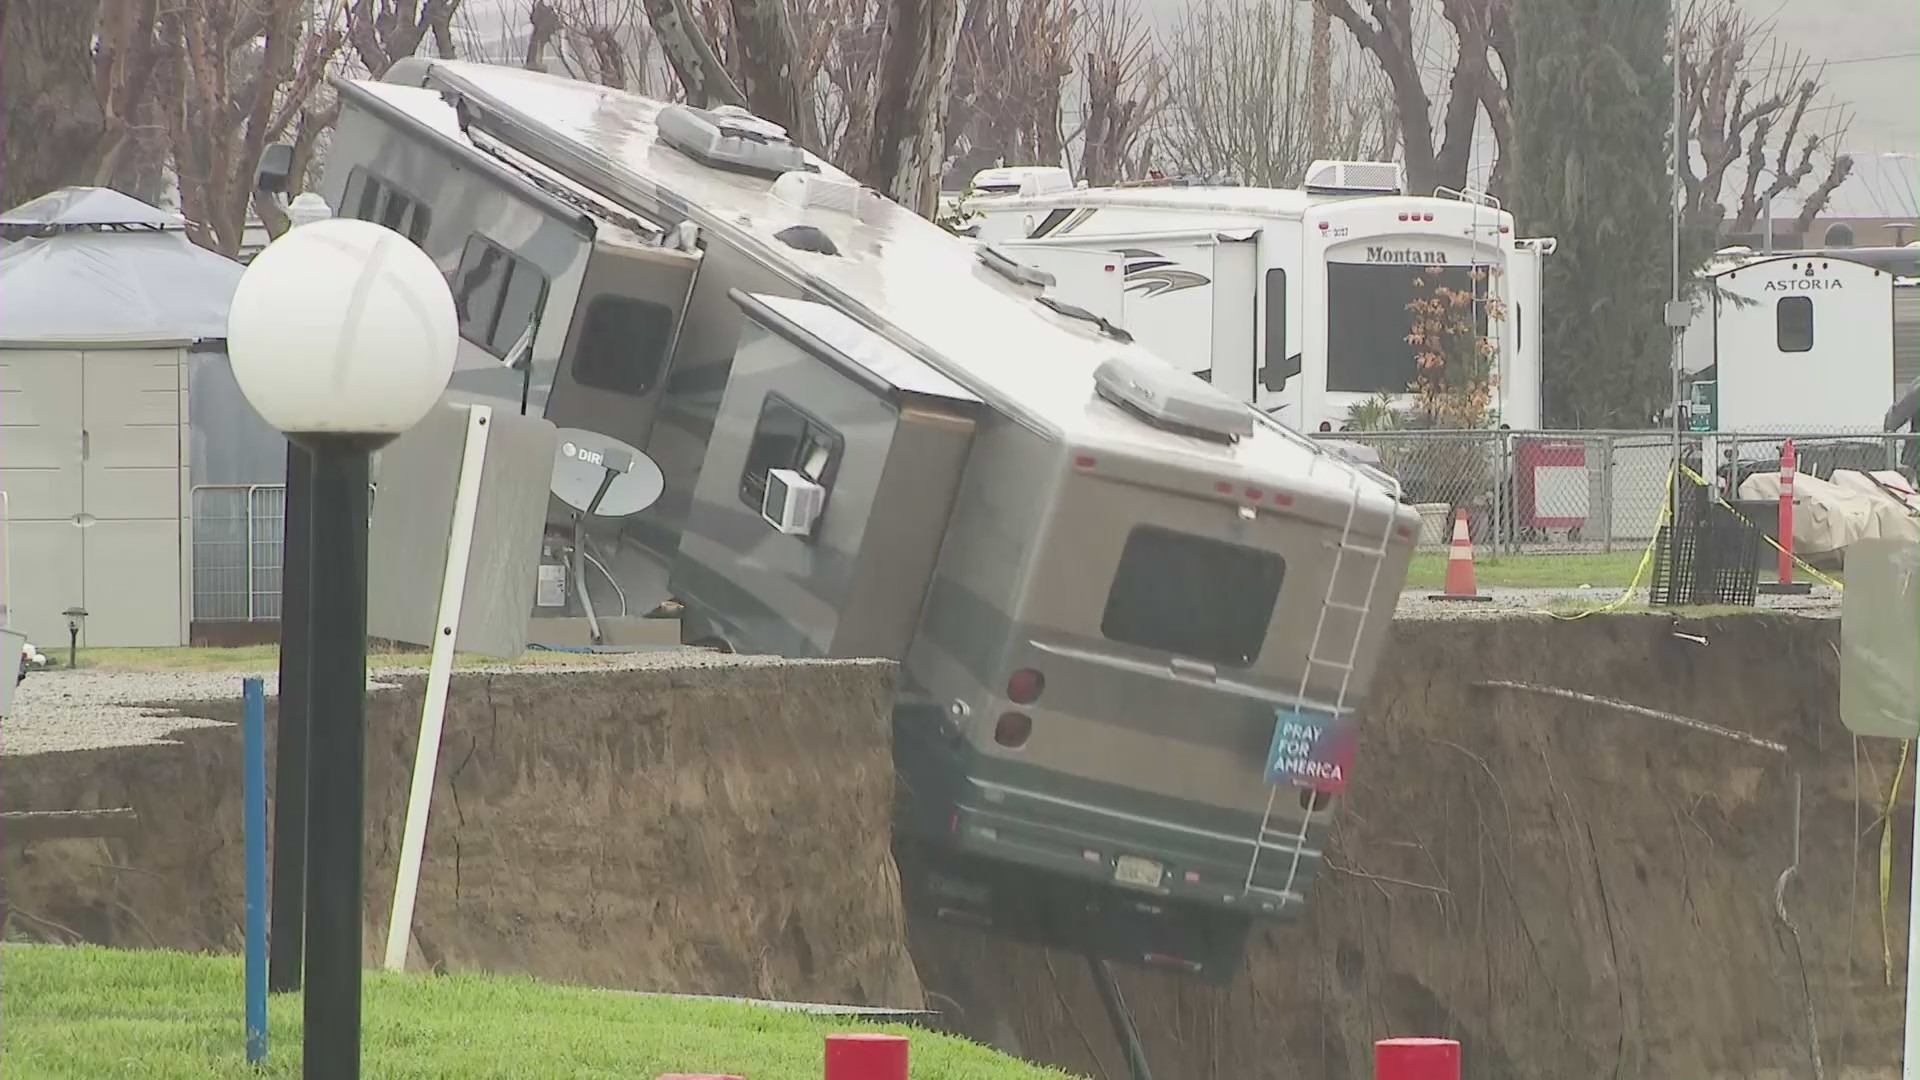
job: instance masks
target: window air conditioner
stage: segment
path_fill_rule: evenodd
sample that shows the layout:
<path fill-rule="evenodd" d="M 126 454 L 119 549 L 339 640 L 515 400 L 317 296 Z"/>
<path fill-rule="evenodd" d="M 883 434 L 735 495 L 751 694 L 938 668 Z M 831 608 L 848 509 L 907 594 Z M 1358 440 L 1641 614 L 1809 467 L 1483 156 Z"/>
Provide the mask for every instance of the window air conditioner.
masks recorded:
<path fill-rule="evenodd" d="M 791 469 L 771 469 L 768 473 L 761 511 L 764 519 L 781 533 L 791 535 L 811 535 L 823 505 L 825 489 L 799 472 Z"/>

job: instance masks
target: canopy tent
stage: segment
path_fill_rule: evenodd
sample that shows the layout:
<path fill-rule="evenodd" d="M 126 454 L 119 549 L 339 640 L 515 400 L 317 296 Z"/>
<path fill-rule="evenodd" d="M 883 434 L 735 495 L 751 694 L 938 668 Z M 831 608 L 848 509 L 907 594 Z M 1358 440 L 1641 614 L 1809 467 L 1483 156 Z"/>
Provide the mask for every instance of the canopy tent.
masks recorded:
<path fill-rule="evenodd" d="M 0 348 L 84 345 L 98 347 L 184 343 L 225 338 L 228 306 L 243 271 L 241 264 L 198 247 L 187 238 L 183 218 L 106 188 L 68 188 L 43 196 L 0 216 L 0 297 Z"/>

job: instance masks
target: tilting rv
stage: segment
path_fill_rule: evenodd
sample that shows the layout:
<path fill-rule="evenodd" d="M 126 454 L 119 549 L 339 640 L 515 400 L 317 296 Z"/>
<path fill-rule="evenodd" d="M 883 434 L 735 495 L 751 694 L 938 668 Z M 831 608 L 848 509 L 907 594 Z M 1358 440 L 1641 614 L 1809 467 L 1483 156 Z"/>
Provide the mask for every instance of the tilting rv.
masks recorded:
<path fill-rule="evenodd" d="M 464 337 L 454 392 L 547 416 L 596 461 L 640 453 L 660 467 L 665 495 L 637 513 L 587 520 L 579 543 L 591 560 L 564 560 L 566 604 L 635 612 L 677 598 L 685 640 L 795 657 L 886 657 L 901 664 L 894 720 L 900 798 L 896 846 L 909 898 L 919 909 L 1113 957 L 1224 978 L 1251 918 L 1289 918 L 1301 909 L 1349 763 L 1352 715 L 1368 688 L 1412 549 L 1415 515 L 1385 477 L 1349 463 L 1166 364 L 1077 308 L 1044 298 L 1025 275 L 855 183 L 747 113 L 665 105 L 621 91 L 503 67 L 418 60 L 396 64 L 384 82 L 349 81 L 321 192 L 341 213 L 381 220 L 416 240 L 450 275 Z M 556 548 L 574 542 L 577 512 L 556 499 L 549 533 Z"/>
<path fill-rule="evenodd" d="M 1050 293 L 1106 317 L 1173 364 L 1303 430 L 1343 424 L 1351 406 L 1378 394 L 1394 395 L 1403 406 L 1416 372 L 1407 305 L 1422 287 L 1470 290 L 1479 300 L 1479 324 L 1494 346 L 1497 419 L 1516 428 L 1538 427 L 1541 415 L 1541 268 L 1554 240 L 1515 238 L 1513 216 L 1484 194 L 1447 192 L 1425 197 L 1409 195 L 1397 162 L 1313 162 L 1302 190 L 1149 183 L 1092 189 L 1045 183 L 1021 170 L 1000 169 L 980 178 L 959 204 L 963 233 L 1053 277 Z M 1507 309 L 1498 324 L 1487 319 L 1495 298 Z"/>

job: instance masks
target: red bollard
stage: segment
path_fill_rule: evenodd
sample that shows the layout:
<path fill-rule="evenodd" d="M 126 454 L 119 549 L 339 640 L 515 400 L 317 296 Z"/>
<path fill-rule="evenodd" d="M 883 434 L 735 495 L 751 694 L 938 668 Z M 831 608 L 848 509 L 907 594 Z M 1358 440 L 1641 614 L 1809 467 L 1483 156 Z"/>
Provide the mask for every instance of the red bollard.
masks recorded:
<path fill-rule="evenodd" d="M 901 1036 L 879 1033 L 843 1033 L 826 1036 L 825 1045 L 824 1080 L 908 1080 L 908 1039 Z"/>
<path fill-rule="evenodd" d="M 1375 1045 L 1375 1080 L 1461 1080 L 1460 1047 L 1458 1041 L 1449 1039 L 1409 1037 L 1380 1040 Z"/>
<path fill-rule="evenodd" d="M 1807 595 L 1811 589 L 1810 584 L 1793 580 L 1793 499 L 1796 470 L 1796 454 L 1793 441 L 1788 439 L 1783 442 L 1780 456 L 1777 537 L 1778 541 L 1777 562 L 1777 581 L 1772 583 L 1760 582 L 1757 587 L 1758 592 L 1775 595 Z"/>

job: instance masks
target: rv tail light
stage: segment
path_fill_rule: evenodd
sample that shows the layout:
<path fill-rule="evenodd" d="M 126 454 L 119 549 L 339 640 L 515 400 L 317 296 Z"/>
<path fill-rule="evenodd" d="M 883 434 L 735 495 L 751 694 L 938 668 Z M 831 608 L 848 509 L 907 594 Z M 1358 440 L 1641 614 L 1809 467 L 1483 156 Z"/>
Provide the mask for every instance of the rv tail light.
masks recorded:
<path fill-rule="evenodd" d="M 1260 488 L 1252 487 L 1248 487 L 1243 491 L 1246 498 L 1254 500 L 1260 500 L 1263 496 L 1263 492 Z"/>
<path fill-rule="evenodd" d="M 1406 212 L 1402 212 L 1397 215 L 1398 220 L 1403 222 L 1409 220 L 1409 216 Z"/>
<path fill-rule="evenodd" d="M 1215 490 L 1224 494 L 1231 494 L 1234 489 L 1234 485 L 1229 481 L 1222 480 L 1215 483 Z"/>
<path fill-rule="evenodd" d="M 1028 705 L 1038 700 L 1044 690 L 1045 684 L 1044 674 L 1037 670 L 1024 668 L 1013 672 L 1006 683 L 1006 694 L 1008 699 L 1019 705 Z"/>
<path fill-rule="evenodd" d="M 997 743 L 1008 748 L 1019 748 L 1027 742 L 1032 732 L 1033 722 L 1030 716 L 1017 712 L 1007 712 L 1000 717 L 994 729 L 994 738 Z"/>
<path fill-rule="evenodd" d="M 1183 877 L 1187 883 L 1198 883 L 1200 880 L 1200 876 L 1197 871 L 1189 870 L 1184 872 Z"/>
<path fill-rule="evenodd" d="M 1076 455 L 1073 459 L 1073 464 L 1079 468 L 1092 468 L 1096 463 L 1096 459 L 1091 455 L 1086 455 Z"/>
<path fill-rule="evenodd" d="M 1434 221 L 1434 215 L 1431 213 L 1427 213 L 1423 215 L 1423 220 L 1426 222 L 1430 222 Z"/>
<path fill-rule="evenodd" d="M 1510 231 L 1508 226 L 1504 225 L 1498 226 L 1498 232 L 1501 234 L 1506 234 Z"/>
<path fill-rule="evenodd" d="M 1318 224 L 1319 231 L 1327 231 L 1330 227 L 1330 223 L 1323 221 Z"/>
<path fill-rule="evenodd" d="M 1290 494 L 1282 492 L 1275 492 L 1273 495 L 1273 501 L 1276 505 L 1285 506 L 1289 506 L 1293 503 L 1293 498 Z"/>

